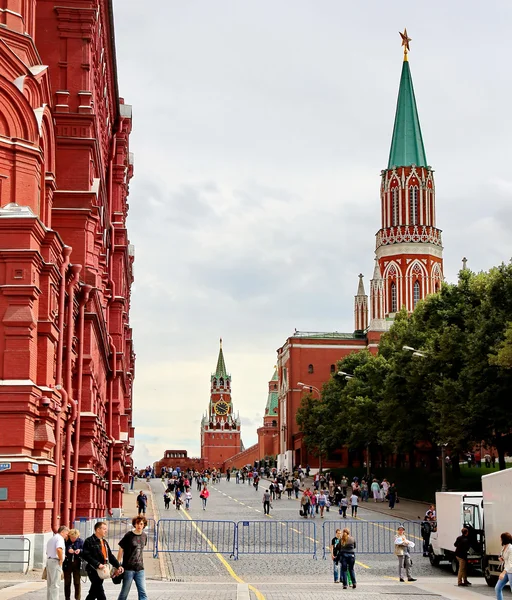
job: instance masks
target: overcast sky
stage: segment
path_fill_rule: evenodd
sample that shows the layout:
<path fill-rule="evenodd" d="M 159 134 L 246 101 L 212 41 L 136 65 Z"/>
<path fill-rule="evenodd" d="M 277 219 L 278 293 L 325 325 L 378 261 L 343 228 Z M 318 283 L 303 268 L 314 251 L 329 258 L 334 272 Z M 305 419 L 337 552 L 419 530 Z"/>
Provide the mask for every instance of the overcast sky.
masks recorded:
<path fill-rule="evenodd" d="M 411 41 L 410 61 L 428 163 L 435 169 L 438 225 L 443 231 L 445 278 L 454 281 L 464 255 L 473 271 L 486 269 L 512 257 L 511 90 L 510 75 L 512 4 L 509 0 L 434 0 L 427 4 L 408 1 L 267 0 L 115 0 L 116 36 L 120 94 L 133 106 L 133 131 L 130 142 L 135 158 L 135 174 L 130 187 L 129 235 L 137 250 L 131 314 L 137 358 L 134 399 L 135 461 L 139 467 L 160 458 L 165 449 L 186 449 L 193 457 L 200 454 L 199 423 L 209 401 L 209 384 L 222 336 L 227 367 L 232 375 L 233 402 L 242 419 L 242 438 L 246 447 L 256 442 L 278 348 L 296 328 L 313 331 L 353 331 L 353 302 L 360 271 L 365 275 L 366 290 L 373 270 L 375 235 L 380 225 L 379 174 L 387 166 L 402 60 L 399 31 L 406 25 Z"/>

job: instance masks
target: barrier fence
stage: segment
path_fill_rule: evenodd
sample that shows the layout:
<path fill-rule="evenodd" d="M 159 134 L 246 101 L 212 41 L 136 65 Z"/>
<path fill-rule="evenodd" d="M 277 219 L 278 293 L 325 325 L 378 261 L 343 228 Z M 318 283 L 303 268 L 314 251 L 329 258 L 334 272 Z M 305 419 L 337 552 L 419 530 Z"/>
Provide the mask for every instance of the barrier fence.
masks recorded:
<path fill-rule="evenodd" d="M 405 527 L 407 538 L 415 543 L 415 547 L 410 549 L 410 553 L 422 553 L 421 521 L 363 521 L 349 519 L 323 522 L 321 534 L 318 538 L 315 520 L 280 521 L 274 520 L 252 520 L 238 521 L 166 519 L 148 519 L 148 526 L 146 530 L 148 541 L 145 551 L 152 552 L 155 557 L 160 553 L 216 553 L 225 554 L 236 559 L 241 555 L 271 554 L 276 555 L 307 555 L 317 558 L 318 546 L 322 543 L 324 560 L 329 554 L 331 542 L 337 528 L 342 529 L 347 526 L 356 541 L 356 554 L 394 554 L 394 541 L 397 529 L 401 524 Z M 116 548 L 122 537 L 132 529 L 131 518 L 105 519 L 108 526 L 107 538 L 112 548 Z M 94 524 L 101 519 L 81 519 L 74 522 L 83 539 L 93 534 Z M 30 540 L 27 539 L 29 549 L 24 550 L 30 559 Z M 0 571 L 3 556 L 0 549 Z"/>
<path fill-rule="evenodd" d="M 13 536 L 0 537 L 0 572 L 21 572 L 26 573 L 30 565 L 31 553 L 31 541 L 29 538 L 22 536 L 17 537 Z M 13 568 L 10 568 L 10 565 L 17 565 Z"/>
<path fill-rule="evenodd" d="M 237 522 L 236 550 L 234 554 L 237 559 L 240 554 L 301 554 L 310 555 L 317 559 L 316 524 L 312 521 L 273 521 L 241 521 Z"/>
<path fill-rule="evenodd" d="M 208 553 L 217 553 L 234 555 L 236 544 L 236 534 L 237 526 L 235 522 L 230 521 L 200 520 L 162 519 L 157 522 L 155 557 L 161 552 Z"/>
<path fill-rule="evenodd" d="M 421 522 L 411 521 L 402 522 L 394 521 L 375 521 L 341 520 L 339 521 L 325 521 L 322 526 L 323 556 L 324 560 L 330 553 L 330 546 L 337 528 L 343 530 L 346 526 L 350 531 L 350 535 L 356 540 L 356 554 L 394 554 L 394 542 L 398 526 L 404 526 L 407 539 L 414 543 L 414 547 L 409 549 L 410 553 L 422 553 Z"/>
<path fill-rule="evenodd" d="M 89 519 L 85 518 L 81 518 L 75 521 L 74 527 L 79 530 L 81 539 L 85 539 L 94 533 L 94 524 L 100 521 L 106 522 L 108 527 L 107 538 L 111 547 L 116 551 L 119 542 L 125 534 L 133 530 L 132 521 L 132 517 L 128 518 L 107 518 L 103 519 L 97 518 Z M 155 556 L 155 542 L 157 525 L 154 519 L 148 518 L 148 522 L 147 526 L 144 530 L 147 536 L 147 544 L 144 551 L 153 553 Z"/>

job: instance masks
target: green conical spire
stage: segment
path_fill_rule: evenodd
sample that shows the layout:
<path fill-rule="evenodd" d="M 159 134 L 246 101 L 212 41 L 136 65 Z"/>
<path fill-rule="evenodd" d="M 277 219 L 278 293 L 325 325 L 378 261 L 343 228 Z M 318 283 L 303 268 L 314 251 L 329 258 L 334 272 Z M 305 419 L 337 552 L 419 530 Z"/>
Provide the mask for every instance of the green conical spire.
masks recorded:
<path fill-rule="evenodd" d="M 413 164 L 427 168 L 427 161 L 423 143 L 412 80 L 409 64 L 406 53 L 404 57 L 393 134 L 389 158 L 388 168 L 409 166 Z"/>
<path fill-rule="evenodd" d="M 221 378 L 225 378 L 227 377 L 227 373 L 223 354 L 222 345 L 222 337 L 220 340 L 220 347 L 215 376 L 218 378 L 223 377 Z"/>

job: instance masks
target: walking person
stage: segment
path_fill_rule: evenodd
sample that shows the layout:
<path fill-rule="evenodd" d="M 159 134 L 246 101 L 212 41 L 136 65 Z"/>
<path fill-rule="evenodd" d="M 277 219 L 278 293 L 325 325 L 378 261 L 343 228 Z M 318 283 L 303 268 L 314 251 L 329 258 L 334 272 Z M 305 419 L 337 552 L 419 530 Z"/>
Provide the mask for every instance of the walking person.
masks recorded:
<path fill-rule="evenodd" d="M 346 496 L 347 495 L 343 495 L 340 502 L 340 508 L 339 513 L 344 519 L 348 518 L 346 516 L 348 505 L 348 500 Z"/>
<path fill-rule="evenodd" d="M 394 508 L 397 496 L 397 491 L 396 487 L 394 483 L 392 483 L 390 487 L 388 489 L 387 495 L 389 502 L 389 508 L 392 509 Z"/>
<path fill-rule="evenodd" d="M 164 502 L 164 506 L 166 510 L 169 510 L 170 504 L 170 497 L 167 491 L 166 491 L 163 496 Z"/>
<path fill-rule="evenodd" d="M 291 480 L 289 478 L 286 483 L 285 487 L 287 494 L 288 499 L 291 499 L 293 490 L 293 484 Z"/>
<path fill-rule="evenodd" d="M 503 600 L 503 595 L 502 591 L 507 583 L 507 581 L 512 588 L 512 535 L 508 532 L 501 533 L 502 552 L 499 559 L 503 564 L 503 570 L 500 574 L 499 579 L 495 587 L 496 596 L 497 600 Z"/>
<path fill-rule="evenodd" d="M 356 588 L 356 578 L 354 569 L 355 561 L 355 556 L 356 540 L 350 535 L 350 531 L 348 528 L 344 528 L 342 533 L 341 540 L 340 557 L 341 555 L 341 572 L 343 584 L 343 589 L 347 589 L 348 585 L 347 571 L 350 578 L 353 590 Z"/>
<path fill-rule="evenodd" d="M 147 501 L 147 497 L 141 489 L 136 499 L 136 504 L 138 511 L 138 515 L 142 515 L 146 513 Z"/>
<path fill-rule="evenodd" d="M 143 558 L 144 549 L 147 543 L 147 535 L 144 531 L 147 525 L 147 518 L 139 516 L 132 519 L 133 530 L 125 534 L 119 543 L 119 547 L 117 559 L 122 565 L 124 569 L 124 576 L 121 591 L 117 600 L 126 600 L 130 591 L 132 583 L 134 580 L 138 594 L 138 600 L 147 600 L 144 565 Z"/>
<path fill-rule="evenodd" d="M 94 525 L 94 533 L 84 541 L 82 556 L 87 563 L 87 571 L 91 586 L 87 595 L 86 600 L 106 600 L 105 592 L 103 587 L 104 579 L 110 577 L 110 570 L 112 566 L 116 569 L 118 574 L 122 574 L 124 569 L 119 564 L 116 558 L 113 554 L 105 538 L 107 531 L 107 523 L 100 521 Z M 103 578 L 97 573 L 101 569 Z"/>
<path fill-rule="evenodd" d="M 300 501 L 300 515 L 307 519 L 310 510 L 309 497 L 310 496 L 305 493 L 304 493 Z"/>
<path fill-rule="evenodd" d="M 414 543 L 408 540 L 406 536 L 404 526 L 398 527 L 394 542 L 394 552 L 398 559 L 398 573 L 400 582 L 404 582 L 404 578 L 402 576 L 402 569 L 405 569 L 408 580 L 409 582 L 418 580 L 412 577 L 411 565 L 411 561 L 409 553 L 409 549 L 414 548 Z"/>
<path fill-rule="evenodd" d="M 62 570 L 65 554 L 65 542 L 68 538 L 69 530 L 66 526 L 60 526 L 58 530 L 49 540 L 46 547 L 47 561 L 46 571 L 47 575 L 47 600 L 59 600 L 60 585 Z"/>
<path fill-rule="evenodd" d="M 263 508 L 264 514 L 268 516 L 269 515 L 270 507 L 271 495 L 268 489 L 266 489 L 264 493 L 262 498 Z"/>
<path fill-rule="evenodd" d="M 456 538 L 454 545 L 456 549 L 455 553 L 458 563 L 458 586 L 468 586 L 472 584 L 467 579 L 467 558 L 470 547 L 469 530 L 465 527 L 461 529 L 461 535 Z"/>
<path fill-rule="evenodd" d="M 81 557 L 81 553 L 83 549 L 84 542 L 80 537 L 80 532 L 76 529 L 71 529 L 68 533 L 68 537 L 65 543 L 65 557 L 63 565 L 64 579 L 64 591 L 66 600 L 70 600 L 71 596 L 71 582 L 73 579 L 74 591 L 74 596 L 75 600 L 80 600 L 81 596 L 81 581 L 80 577 Z"/>
<path fill-rule="evenodd" d="M 371 490 L 374 502 L 375 504 L 379 499 L 380 501 L 380 486 L 377 480 L 374 478 L 371 485 Z"/>
<path fill-rule="evenodd" d="M 317 500 L 321 518 L 324 518 L 324 511 L 326 507 L 327 503 L 327 498 L 324 490 L 322 490 L 319 495 L 318 499 Z"/>
<path fill-rule="evenodd" d="M 189 487 L 188 489 L 187 487 L 185 494 L 185 508 L 188 512 L 190 509 L 190 505 L 192 498 L 192 494 Z"/>
<path fill-rule="evenodd" d="M 331 557 L 333 561 L 333 569 L 334 583 L 339 583 L 341 579 L 340 578 L 341 544 L 341 540 L 342 534 L 341 529 L 336 529 L 335 536 L 332 540 L 330 549 L 331 551 Z"/>
<path fill-rule="evenodd" d="M 200 497 L 202 501 L 202 506 L 203 510 L 206 510 L 207 501 L 210 494 L 208 489 L 205 484 L 200 494 Z"/>
<path fill-rule="evenodd" d="M 357 514 L 358 508 L 359 498 L 357 494 L 353 493 L 351 496 L 350 500 L 351 506 L 351 514 L 352 518 L 356 517 L 357 519 Z"/>

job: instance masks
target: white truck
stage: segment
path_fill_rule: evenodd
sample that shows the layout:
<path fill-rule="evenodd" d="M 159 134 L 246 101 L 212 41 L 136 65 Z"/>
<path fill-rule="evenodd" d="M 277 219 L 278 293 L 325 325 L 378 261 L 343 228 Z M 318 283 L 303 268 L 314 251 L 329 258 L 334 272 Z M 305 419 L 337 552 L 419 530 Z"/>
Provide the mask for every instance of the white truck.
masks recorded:
<path fill-rule="evenodd" d="M 436 497 L 436 510 L 437 526 L 430 536 L 429 557 L 431 564 L 436 566 L 442 561 L 448 561 L 454 574 L 458 572 L 458 562 L 455 556 L 455 550 L 454 543 L 457 537 L 461 535 L 461 529 L 464 527 L 468 528 L 471 545 L 467 563 L 480 568 L 482 559 L 483 547 L 483 494 L 479 492 L 437 492 Z"/>
<path fill-rule="evenodd" d="M 468 563 L 482 571 L 488 585 L 495 586 L 499 573 L 499 555 L 501 551 L 500 534 L 512 530 L 512 468 L 482 476 L 482 492 L 444 492 L 436 493 L 437 528 L 430 535 L 429 558 L 432 565 L 437 565 L 442 561 L 449 561 L 453 572 L 457 573 L 458 563 L 455 557 L 454 541 L 460 534 L 462 527 L 468 527 L 471 546 L 468 556 Z"/>

